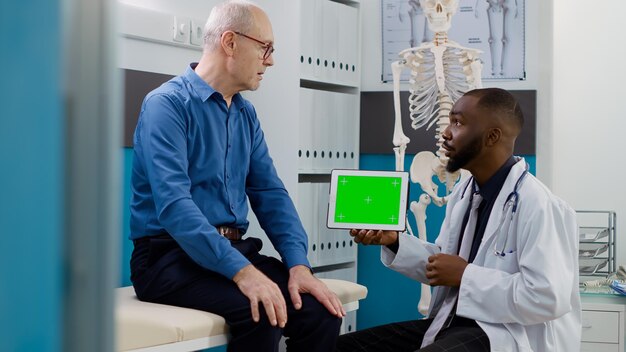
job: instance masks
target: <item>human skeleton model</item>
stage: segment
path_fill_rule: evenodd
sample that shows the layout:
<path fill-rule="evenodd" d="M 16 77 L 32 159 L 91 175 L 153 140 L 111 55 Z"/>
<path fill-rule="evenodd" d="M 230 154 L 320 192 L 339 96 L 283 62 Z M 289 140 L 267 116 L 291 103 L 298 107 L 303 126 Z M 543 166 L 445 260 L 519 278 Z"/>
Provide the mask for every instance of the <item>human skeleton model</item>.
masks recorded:
<path fill-rule="evenodd" d="M 481 51 L 463 47 L 447 39 L 447 32 L 450 28 L 451 18 L 458 8 L 458 0 L 420 0 L 420 4 L 426 16 L 430 28 L 435 34 L 434 41 L 399 52 L 401 59 L 393 63 L 395 124 L 393 140 L 396 159 L 396 170 L 400 171 L 404 169 L 404 159 L 406 146 L 411 140 L 403 133 L 400 104 L 400 77 L 402 69 L 407 68 L 411 70 L 409 82 L 410 86 L 409 107 L 413 129 L 436 124 L 436 136 L 438 149 L 436 155 L 429 151 L 420 152 L 414 158 L 410 168 L 411 181 L 419 184 L 424 192 L 420 197 L 418 202 L 412 202 L 410 208 L 415 217 L 418 229 L 419 238 L 426 242 L 425 209 L 432 202 L 439 206 L 444 205 L 454 185 L 460 176 L 460 172 L 448 173 L 445 168 L 448 160 L 442 147 L 443 141 L 442 133 L 449 124 L 449 113 L 453 103 L 468 90 L 481 87 L 481 70 L 482 66 L 478 57 Z M 422 292 L 418 307 L 419 313 L 426 314 L 431 299 L 429 286 L 422 285 Z M 438 186 L 432 181 L 435 174 L 446 187 L 445 196 L 438 195 Z"/>
<path fill-rule="evenodd" d="M 518 5 L 517 0 L 486 0 L 488 4 L 487 11 L 489 26 L 489 37 L 488 41 L 490 46 L 491 60 L 491 73 L 493 76 L 498 75 L 504 75 L 504 64 L 511 35 L 513 20 L 518 16 Z M 475 7 L 475 17 L 478 18 L 480 13 L 480 5 L 484 0 L 477 0 Z"/>

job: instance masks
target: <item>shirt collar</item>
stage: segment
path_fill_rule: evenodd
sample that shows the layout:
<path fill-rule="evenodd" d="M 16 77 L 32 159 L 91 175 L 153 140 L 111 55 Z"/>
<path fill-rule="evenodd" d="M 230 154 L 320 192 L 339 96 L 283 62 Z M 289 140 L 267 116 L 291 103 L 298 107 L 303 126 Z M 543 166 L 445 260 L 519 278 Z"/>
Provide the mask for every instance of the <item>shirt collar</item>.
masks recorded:
<path fill-rule="evenodd" d="M 510 156 L 509 158 L 498 170 L 478 191 L 485 201 L 490 200 L 498 194 L 504 183 L 510 171 L 513 166 L 517 161 L 514 156 Z"/>
<path fill-rule="evenodd" d="M 198 64 L 196 61 L 187 66 L 185 73 L 183 75 L 185 78 L 191 85 L 203 102 L 206 102 L 211 96 L 215 95 L 221 99 L 223 99 L 223 96 L 200 77 L 195 71 Z M 240 94 L 241 93 L 237 93 L 233 96 L 232 101 L 237 109 L 243 109 L 243 99 Z"/>

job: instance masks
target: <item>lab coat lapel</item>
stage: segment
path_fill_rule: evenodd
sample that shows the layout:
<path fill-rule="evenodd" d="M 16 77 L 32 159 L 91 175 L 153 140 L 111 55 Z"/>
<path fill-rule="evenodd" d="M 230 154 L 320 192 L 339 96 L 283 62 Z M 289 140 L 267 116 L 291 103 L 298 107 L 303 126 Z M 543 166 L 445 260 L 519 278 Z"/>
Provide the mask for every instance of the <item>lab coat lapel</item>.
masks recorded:
<path fill-rule="evenodd" d="M 502 220 L 503 212 L 503 208 L 507 198 L 510 193 L 513 192 L 516 182 L 525 170 L 526 166 L 526 161 L 521 157 L 516 164 L 511 169 L 507 178 L 500 191 L 492 209 L 478 253 L 477 258 L 485 249 L 484 243 L 489 243 L 490 239 L 494 236 L 498 226 Z"/>

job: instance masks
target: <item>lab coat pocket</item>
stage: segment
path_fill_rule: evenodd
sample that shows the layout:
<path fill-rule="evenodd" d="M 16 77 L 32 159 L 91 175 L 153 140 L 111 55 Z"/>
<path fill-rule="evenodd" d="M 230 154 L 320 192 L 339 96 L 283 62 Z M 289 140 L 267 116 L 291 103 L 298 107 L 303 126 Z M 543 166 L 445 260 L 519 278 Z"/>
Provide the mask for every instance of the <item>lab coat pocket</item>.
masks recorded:
<path fill-rule="evenodd" d="M 495 267 L 506 272 L 511 273 L 518 272 L 519 270 L 518 264 L 517 237 L 515 231 L 511 231 L 516 228 L 517 219 L 508 216 L 502 218 L 502 221 L 494 234 L 492 244 L 492 255 L 496 258 Z"/>
<path fill-rule="evenodd" d="M 497 256 L 496 261 L 497 263 L 496 268 L 497 268 L 508 273 L 515 273 L 519 271 L 519 266 L 518 261 L 517 254 L 515 249 L 511 249 L 509 250 L 505 250 L 504 255 Z"/>
<path fill-rule="evenodd" d="M 488 246 L 484 254 L 485 256 L 484 261 L 486 266 L 492 267 L 508 273 L 514 273 L 519 271 L 518 253 L 516 243 L 508 243 L 508 245 L 504 247 L 498 247 L 494 244 L 496 238 L 494 238 L 483 245 Z"/>
<path fill-rule="evenodd" d="M 514 273 L 519 271 L 518 264 L 518 253 L 516 241 L 499 241 L 498 236 L 494 234 L 486 239 L 484 239 L 481 248 L 473 263 L 479 264 L 483 263 L 483 266 L 498 269 L 508 273 Z"/>

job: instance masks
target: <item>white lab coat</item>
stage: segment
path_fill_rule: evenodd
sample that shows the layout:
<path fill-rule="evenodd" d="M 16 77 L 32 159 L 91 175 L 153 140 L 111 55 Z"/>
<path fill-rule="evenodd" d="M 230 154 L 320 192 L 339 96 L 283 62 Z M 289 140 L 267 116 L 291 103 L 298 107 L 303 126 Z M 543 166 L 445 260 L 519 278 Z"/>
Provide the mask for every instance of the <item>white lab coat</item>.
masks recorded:
<path fill-rule="evenodd" d="M 522 158 L 512 168 L 495 202 L 479 249 L 473 263 L 468 265 L 464 272 L 459 291 L 457 315 L 476 320 L 478 324 L 488 335 L 492 351 L 574 352 L 580 350 L 581 328 L 581 308 L 578 283 L 578 232 L 574 212 L 564 201 L 553 195 L 539 180 L 528 174 L 519 188 L 519 206 L 509 234 L 506 251 L 511 253 L 503 257 L 494 256 L 494 241 L 507 196 L 512 192 L 516 182 L 525 169 L 525 162 Z M 383 245 L 381 259 L 386 266 L 416 280 L 426 283 L 425 268 L 429 256 L 440 252 L 455 254 L 463 218 L 469 203 L 471 187 L 468 180 L 456 187 L 450 197 L 442 227 L 435 244 L 424 242 L 413 236 L 400 234 L 399 251 L 395 254 Z M 440 286 L 435 288 L 430 308 L 430 316 L 434 317 L 441 305 L 448 288 Z"/>

